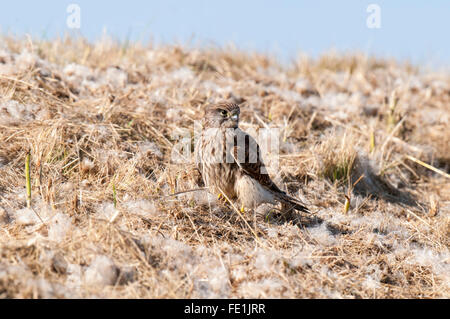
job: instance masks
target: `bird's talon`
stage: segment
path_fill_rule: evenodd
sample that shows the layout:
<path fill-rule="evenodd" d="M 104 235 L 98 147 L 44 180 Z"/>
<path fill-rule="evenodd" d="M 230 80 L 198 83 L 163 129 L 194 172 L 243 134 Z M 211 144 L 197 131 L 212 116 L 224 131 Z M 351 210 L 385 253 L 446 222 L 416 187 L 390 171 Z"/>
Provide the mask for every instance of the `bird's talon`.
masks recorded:
<path fill-rule="evenodd" d="M 245 213 L 245 207 L 242 205 L 240 209 L 241 214 L 242 213 Z"/>
<path fill-rule="evenodd" d="M 222 204 L 226 204 L 227 202 L 227 198 L 221 193 L 219 193 L 217 197 L 218 201 L 222 203 Z"/>

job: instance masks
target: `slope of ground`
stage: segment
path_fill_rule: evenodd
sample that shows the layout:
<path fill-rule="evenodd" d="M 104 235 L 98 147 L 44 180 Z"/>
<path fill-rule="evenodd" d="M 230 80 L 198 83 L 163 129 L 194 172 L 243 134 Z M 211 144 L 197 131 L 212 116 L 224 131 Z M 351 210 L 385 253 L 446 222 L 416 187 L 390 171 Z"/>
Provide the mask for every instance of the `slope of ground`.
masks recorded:
<path fill-rule="evenodd" d="M 329 53 L 316 60 L 301 56 L 289 65 L 281 65 L 269 56 L 241 52 L 236 49 L 124 46 L 105 40 L 90 44 L 82 40 L 67 39 L 50 42 L 34 42 L 3 38 L 0 43 L 0 296 L 8 298 L 71 298 L 75 297 L 164 298 L 433 298 L 450 296 L 449 212 L 450 208 L 450 74 L 426 71 L 414 66 L 359 55 L 343 56 Z M 279 186 L 306 203 L 313 213 L 280 220 L 265 207 L 243 216 L 204 191 L 184 192 L 202 187 L 191 157 L 188 163 L 177 163 L 178 153 L 174 150 L 184 137 L 192 145 L 194 127 L 205 104 L 225 100 L 241 104 L 241 128 L 257 133 L 259 128 L 276 128 L 280 131 L 278 166 L 270 165 L 270 173 Z M 26 206 L 25 159 L 29 151 L 31 160 L 32 208 Z"/>

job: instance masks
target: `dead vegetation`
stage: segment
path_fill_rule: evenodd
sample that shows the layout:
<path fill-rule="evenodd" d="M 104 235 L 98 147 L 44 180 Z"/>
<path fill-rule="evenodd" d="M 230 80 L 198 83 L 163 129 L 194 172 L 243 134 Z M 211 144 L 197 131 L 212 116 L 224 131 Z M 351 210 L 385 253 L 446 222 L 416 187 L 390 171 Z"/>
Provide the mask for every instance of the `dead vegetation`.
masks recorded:
<path fill-rule="evenodd" d="M 448 298 L 450 285 L 449 245 L 450 171 L 450 74 L 425 71 L 413 66 L 359 55 L 347 56 L 329 54 L 315 60 L 300 56 L 294 63 L 284 66 L 267 56 L 219 48 L 199 49 L 175 46 L 155 47 L 136 44 L 125 47 L 106 39 L 93 44 L 70 38 L 48 42 L 2 38 L 0 48 L 0 296 L 4 298 L 72 298 L 76 297 L 163 298 Z M 281 132 L 279 169 L 270 171 L 276 183 L 306 203 L 314 214 L 283 221 L 260 215 L 267 207 L 260 208 L 255 226 L 253 216 L 241 216 L 203 191 L 183 192 L 202 187 L 195 165 L 174 163 L 173 150 L 183 132 L 193 132 L 203 104 L 229 99 L 241 104 L 243 130 L 277 126 Z M 30 152 L 31 207 L 27 207 L 25 160 Z"/>

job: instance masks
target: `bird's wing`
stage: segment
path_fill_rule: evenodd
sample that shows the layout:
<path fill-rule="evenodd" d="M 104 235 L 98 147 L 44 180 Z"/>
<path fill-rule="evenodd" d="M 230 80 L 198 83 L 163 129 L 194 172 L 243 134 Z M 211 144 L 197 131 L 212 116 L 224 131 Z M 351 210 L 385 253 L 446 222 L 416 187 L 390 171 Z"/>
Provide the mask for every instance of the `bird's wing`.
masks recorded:
<path fill-rule="evenodd" d="M 262 159 L 261 156 L 261 152 L 259 146 L 255 140 L 248 134 L 239 129 L 236 129 L 236 134 L 234 137 L 233 155 L 236 165 L 238 165 L 242 173 L 247 175 L 258 181 L 261 185 L 275 194 L 280 201 L 290 204 L 295 209 L 300 211 L 309 212 L 309 210 L 299 200 L 288 195 L 283 191 L 273 182 L 268 174 Z"/>
<path fill-rule="evenodd" d="M 261 157 L 261 153 L 259 145 L 257 143 L 250 135 L 239 129 L 236 129 L 234 138 L 233 153 L 234 160 L 241 170 L 241 172 L 253 178 L 266 188 L 274 192 L 285 194 L 285 193 L 277 187 L 277 185 L 273 182 L 268 174 Z"/>

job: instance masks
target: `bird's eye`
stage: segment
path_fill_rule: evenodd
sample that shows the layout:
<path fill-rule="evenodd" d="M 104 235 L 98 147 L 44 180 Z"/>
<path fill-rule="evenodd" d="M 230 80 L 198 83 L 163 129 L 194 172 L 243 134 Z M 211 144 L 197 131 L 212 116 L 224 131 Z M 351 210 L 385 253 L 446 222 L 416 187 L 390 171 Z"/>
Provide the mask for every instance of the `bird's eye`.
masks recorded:
<path fill-rule="evenodd" d="M 221 109 L 220 114 L 225 117 L 226 115 L 227 117 L 228 112 L 226 110 L 222 110 Z"/>

